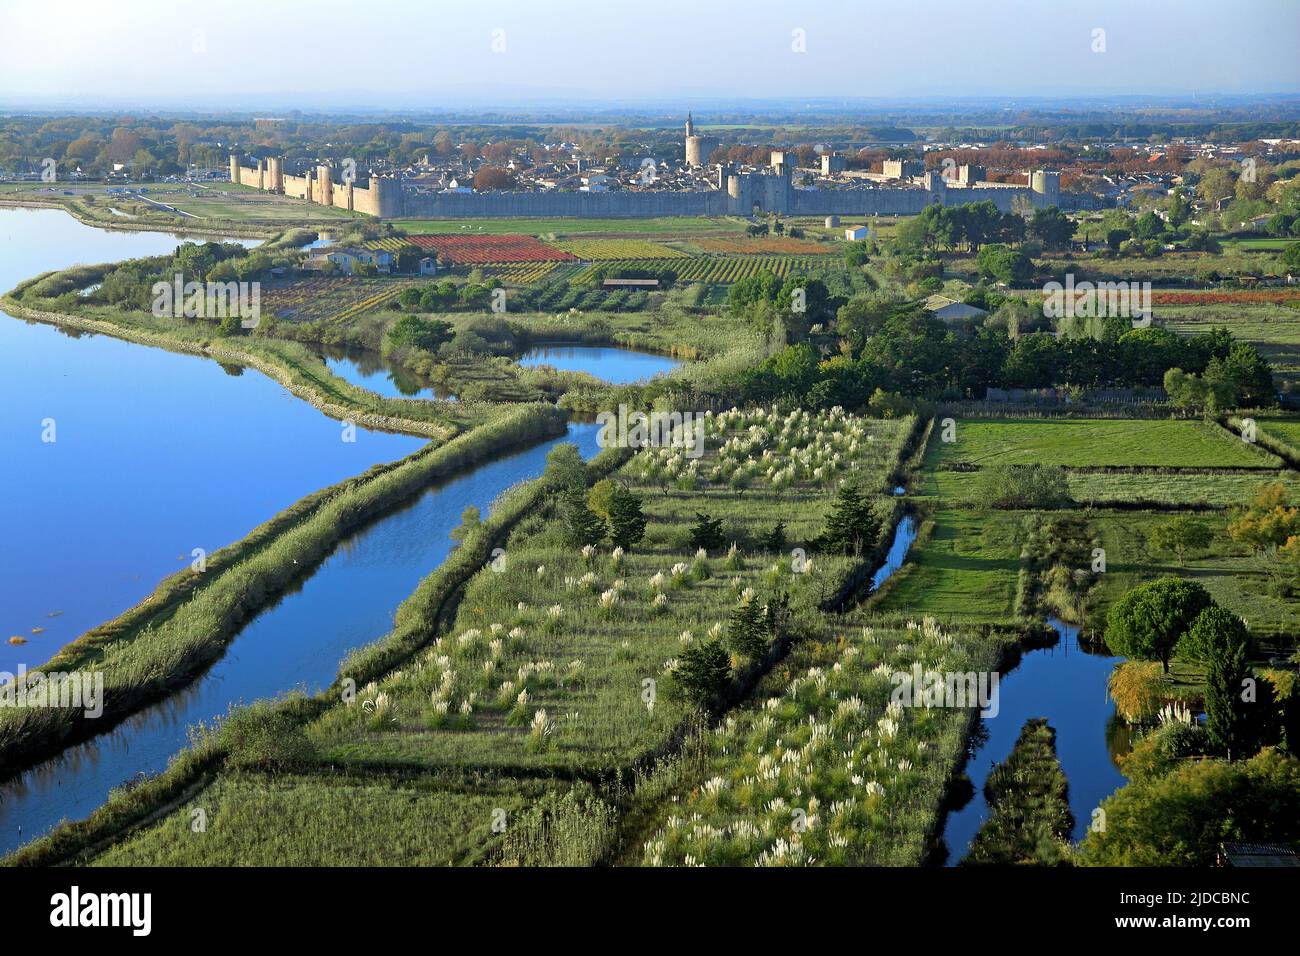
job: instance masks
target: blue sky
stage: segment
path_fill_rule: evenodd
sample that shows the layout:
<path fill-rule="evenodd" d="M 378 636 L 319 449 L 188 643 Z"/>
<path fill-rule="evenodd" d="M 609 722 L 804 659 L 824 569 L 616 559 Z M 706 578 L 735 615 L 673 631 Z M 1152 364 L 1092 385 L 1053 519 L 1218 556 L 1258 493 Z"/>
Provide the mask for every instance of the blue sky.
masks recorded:
<path fill-rule="evenodd" d="M 615 103 L 689 97 L 922 97 L 1300 92 L 1300 0 L 938 0 L 749 0 L 745 2 L 653 0 L 601 4 L 583 0 L 384 0 L 374 3 L 338 0 L 116 0 L 0 0 L 0 99 L 114 101 L 251 100 L 266 94 L 293 94 L 312 106 L 373 104 L 442 106 L 471 102 L 598 98 Z"/>

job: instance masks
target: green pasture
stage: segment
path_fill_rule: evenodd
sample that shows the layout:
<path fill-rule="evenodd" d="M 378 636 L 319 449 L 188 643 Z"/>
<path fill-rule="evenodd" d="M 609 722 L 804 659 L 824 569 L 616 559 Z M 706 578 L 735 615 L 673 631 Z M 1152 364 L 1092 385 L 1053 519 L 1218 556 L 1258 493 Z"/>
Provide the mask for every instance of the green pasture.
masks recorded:
<path fill-rule="evenodd" d="M 1095 467 L 1108 466 L 1185 468 L 1226 467 L 1270 469 L 1281 464 L 1275 456 L 1236 438 L 1216 426 L 1195 420 L 1044 419 L 956 419 L 955 442 L 942 441 L 943 426 L 936 425 L 926 456 L 926 466 L 965 464 L 980 466 L 996 463 L 1061 465 L 1068 467 Z"/>

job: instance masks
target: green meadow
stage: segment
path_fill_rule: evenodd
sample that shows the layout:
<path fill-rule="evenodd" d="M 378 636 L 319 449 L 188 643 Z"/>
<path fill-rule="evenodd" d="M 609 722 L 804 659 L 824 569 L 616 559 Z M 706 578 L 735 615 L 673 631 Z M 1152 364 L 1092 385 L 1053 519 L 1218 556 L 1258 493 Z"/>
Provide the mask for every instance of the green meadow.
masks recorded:
<path fill-rule="evenodd" d="M 962 464 L 980 466 L 994 463 L 1059 465 L 1067 467 L 1140 467 L 1191 468 L 1222 467 L 1270 469 L 1281 464 L 1278 458 L 1205 422 L 1184 420 L 1061 419 L 1047 418 L 1030 420 L 956 419 L 955 442 L 942 442 L 942 427 L 935 425 L 939 440 L 932 440 L 926 459 L 927 466 Z"/>

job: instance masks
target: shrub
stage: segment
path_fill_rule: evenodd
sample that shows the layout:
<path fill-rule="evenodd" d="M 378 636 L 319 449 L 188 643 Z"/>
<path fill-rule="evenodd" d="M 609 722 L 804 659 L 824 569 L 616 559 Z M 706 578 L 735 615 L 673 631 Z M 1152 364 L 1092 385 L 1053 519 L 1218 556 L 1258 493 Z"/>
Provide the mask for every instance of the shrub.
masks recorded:
<path fill-rule="evenodd" d="M 683 652 L 674 676 L 676 685 L 687 700 L 696 705 L 708 705 L 719 698 L 730 680 L 730 658 L 720 642 L 716 640 L 712 640 L 690 646 Z"/>
<path fill-rule="evenodd" d="M 1241 763 L 1210 760 L 1187 764 L 1165 775 L 1133 781 L 1102 802 L 1106 828 L 1088 832 L 1081 848 L 1081 860 L 1091 866 L 1213 866 L 1219 845 L 1225 841 L 1289 842 L 1300 839 L 1300 760 L 1269 750 Z"/>
<path fill-rule="evenodd" d="M 305 762 L 312 758 L 314 749 L 298 721 L 274 703 L 258 702 L 250 706 L 232 711 L 221 725 L 218 737 L 220 743 L 229 753 L 228 761 L 232 766 L 277 769 Z"/>
<path fill-rule="evenodd" d="M 719 549 L 725 542 L 721 519 L 713 519 L 707 513 L 695 512 L 696 524 L 690 529 L 690 547 L 695 550 L 703 549 L 707 552 Z"/>
<path fill-rule="evenodd" d="M 1070 497 L 1065 470 L 1062 466 L 1034 464 L 1030 465 L 1014 465 L 1007 463 L 997 463 L 981 470 L 978 484 L 982 497 L 994 508 L 1051 508 L 1070 503 Z"/>

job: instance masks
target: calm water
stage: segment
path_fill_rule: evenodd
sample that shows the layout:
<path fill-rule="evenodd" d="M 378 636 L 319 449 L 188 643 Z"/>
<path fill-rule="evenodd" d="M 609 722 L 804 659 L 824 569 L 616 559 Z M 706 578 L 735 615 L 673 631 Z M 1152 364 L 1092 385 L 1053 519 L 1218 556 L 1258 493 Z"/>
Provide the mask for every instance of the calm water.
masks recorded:
<path fill-rule="evenodd" d="M 972 839 L 989 813 L 982 790 L 991 768 L 1007 759 L 1027 719 L 1045 716 L 1055 730 L 1058 755 L 1069 784 L 1069 801 L 1076 822 L 1072 838 L 1076 843 L 1084 837 L 1094 809 L 1127 781 L 1116 767 L 1111 751 L 1124 743 L 1122 730 L 1111 739 L 1116 723 L 1115 709 L 1106 692 L 1111 670 L 1122 659 L 1086 650 L 1078 642 L 1078 629 L 1054 618 L 1047 622 L 1062 635 L 1055 647 L 1026 651 L 1015 669 L 999 676 L 998 715 L 982 720 L 985 736 L 965 768 L 976 791 L 963 809 L 948 814 L 943 836 L 950 852 L 946 863 L 954 866 L 966 853 Z M 873 591 L 901 567 L 917 532 L 912 516 L 901 519 L 884 564 L 871 578 Z"/>
<path fill-rule="evenodd" d="M 0 854 L 48 830 L 62 818 L 84 818 L 102 803 L 110 789 L 137 775 L 162 771 L 170 757 L 186 745 L 188 727 L 226 714 L 230 706 L 300 688 L 312 693 L 332 683 L 341 660 L 349 651 L 380 638 L 392 628 L 394 610 L 451 551 L 450 535 L 466 506 L 477 506 L 486 514 L 494 499 L 511 486 L 541 473 L 548 450 L 559 442 L 574 441 L 586 459 L 597 453 L 597 426 L 589 424 L 570 425 L 569 435 L 489 463 L 425 491 L 416 501 L 345 540 L 303 584 L 245 626 L 220 660 L 203 677 L 178 694 L 124 722 L 106 734 L 78 745 L 0 787 Z"/>
<path fill-rule="evenodd" d="M 1107 682 L 1112 669 L 1122 659 L 1087 651 L 1077 642 L 1078 629 L 1055 619 L 1048 620 L 1062 636 L 1056 646 L 1026 652 L 1017 668 L 1000 676 L 998 716 L 982 720 L 989 736 L 970 759 L 966 770 L 976 790 L 967 806 L 948 815 L 944 835 L 950 853 L 948 864 L 960 862 L 988 811 L 982 790 L 990 769 L 1007 758 L 1026 720 L 1045 716 L 1056 732 L 1057 753 L 1069 784 L 1069 802 L 1075 819 L 1074 842 L 1083 839 L 1095 808 L 1126 781 L 1115 765 L 1106 736 L 1116 710 L 1107 696 Z"/>
<path fill-rule="evenodd" d="M 890 548 L 884 563 L 873 575 L 871 581 L 871 591 L 876 591 L 894 573 L 901 567 L 912 544 L 916 537 L 917 531 L 914 518 L 910 515 L 904 515 L 899 522 Z"/>
<path fill-rule="evenodd" d="M 357 430 L 355 443 L 342 442 L 342 427 L 261 374 L 225 368 L 214 361 L 136 345 L 105 336 L 72 336 L 48 325 L 29 324 L 0 313 L 0 451 L 0 506 L 5 510 L 4 546 L 0 551 L 0 671 L 40 665 L 69 640 L 143 599 L 164 576 L 188 566 L 194 548 L 215 551 L 312 491 L 418 449 L 418 438 Z M 169 252 L 182 240 L 160 233 L 117 233 L 86 227 L 60 210 L 0 209 L 0 287 L 7 291 L 23 279 L 51 269 Z M 55 442 L 43 441 L 46 419 L 53 419 Z M 8 644 L 10 636 L 25 636 L 27 644 Z"/>
<path fill-rule="evenodd" d="M 425 381 L 409 370 L 391 363 L 377 350 L 324 346 L 320 346 L 321 357 L 335 375 L 353 384 L 389 398 L 421 398 L 455 400 L 455 395 Z"/>
<path fill-rule="evenodd" d="M 644 380 L 673 370 L 682 363 L 678 360 L 667 356 L 618 348 L 556 345 L 535 347 L 519 359 L 519 364 L 526 367 L 548 365 L 562 371 L 586 372 L 612 384 L 624 384 Z"/>

